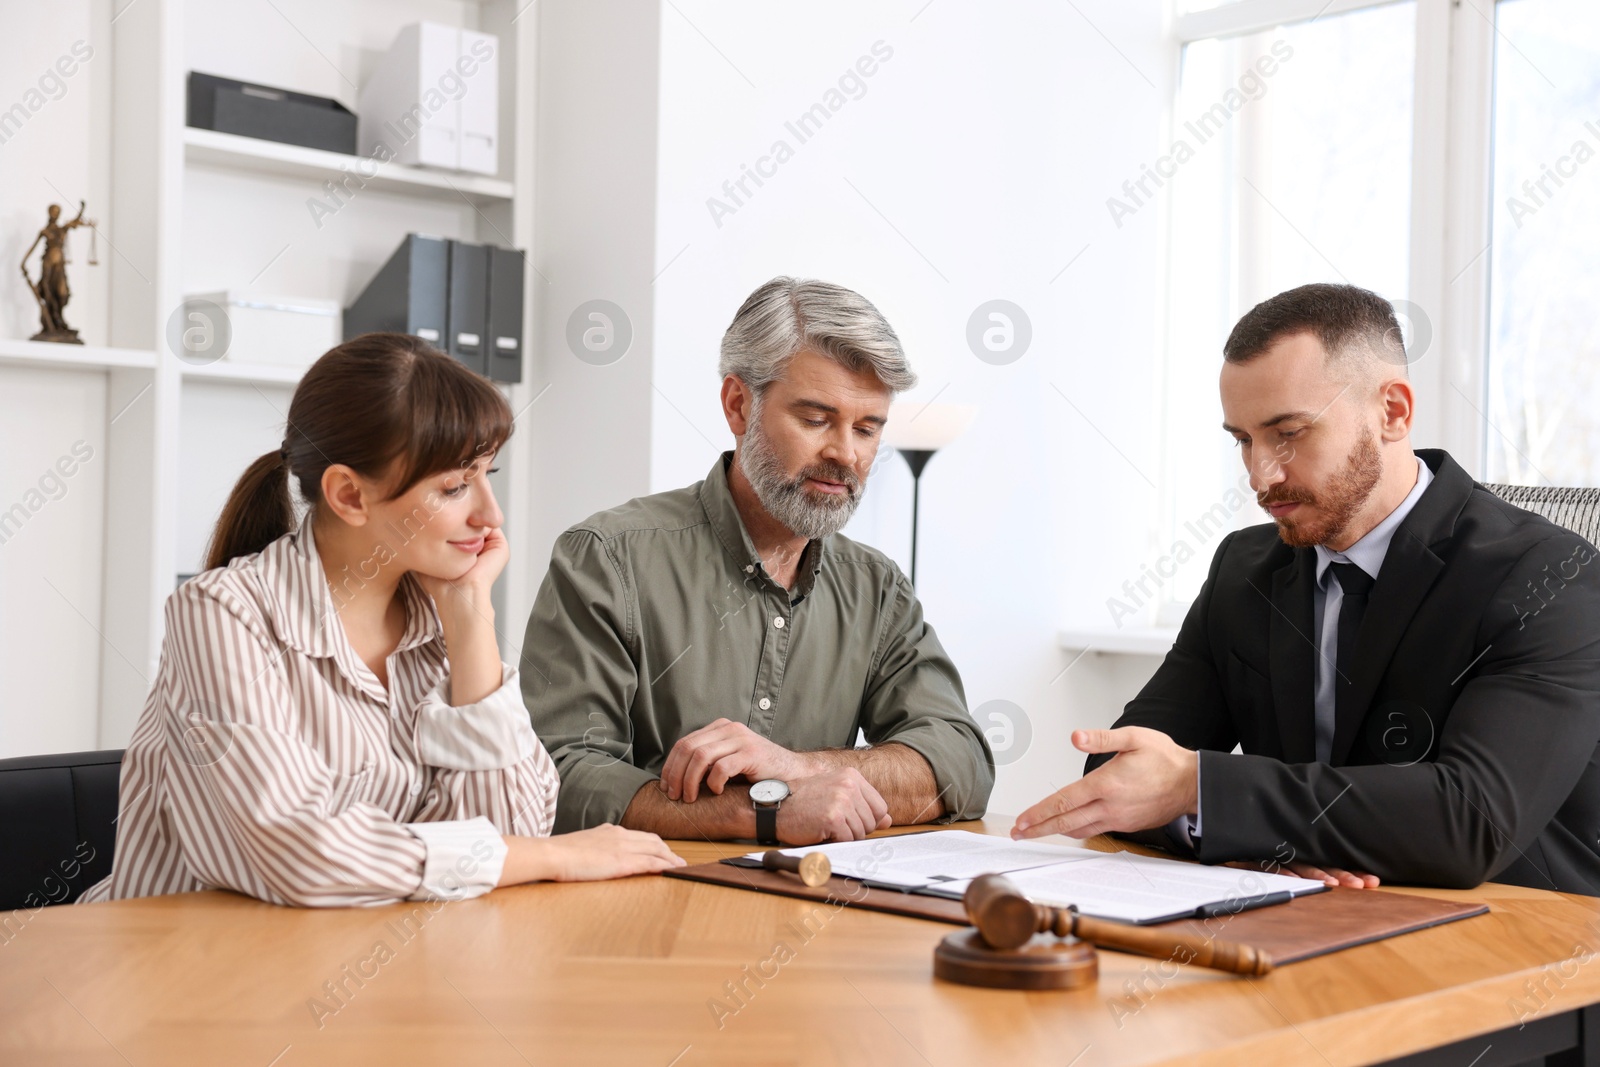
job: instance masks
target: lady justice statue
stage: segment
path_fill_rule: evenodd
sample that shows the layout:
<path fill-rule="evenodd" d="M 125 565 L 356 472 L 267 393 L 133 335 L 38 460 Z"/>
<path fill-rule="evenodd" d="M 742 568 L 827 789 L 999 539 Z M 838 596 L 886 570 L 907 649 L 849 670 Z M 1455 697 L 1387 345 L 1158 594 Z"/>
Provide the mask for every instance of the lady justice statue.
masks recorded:
<path fill-rule="evenodd" d="M 49 219 L 22 258 L 21 271 L 39 305 L 41 328 L 30 340 L 82 344 L 77 331 L 69 327 L 64 320 L 64 309 L 71 296 L 66 269 L 65 242 L 68 232 L 80 226 L 89 226 L 93 235 L 95 222 L 84 218 L 84 202 L 80 200 L 80 210 L 75 218 L 63 224 L 59 222 L 61 207 L 52 203 L 48 210 Z M 44 245 L 41 255 L 41 273 L 37 283 L 29 276 L 28 259 L 42 240 Z M 88 264 L 97 265 L 95 244 L 92 240 Z"/>

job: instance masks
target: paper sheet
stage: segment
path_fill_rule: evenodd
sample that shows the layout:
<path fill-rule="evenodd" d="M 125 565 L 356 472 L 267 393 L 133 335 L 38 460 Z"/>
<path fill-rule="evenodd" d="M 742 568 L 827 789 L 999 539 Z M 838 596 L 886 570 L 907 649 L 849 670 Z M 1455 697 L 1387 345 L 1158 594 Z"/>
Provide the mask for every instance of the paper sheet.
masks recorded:
<path fill-rule="evenodd" d="M 1005 874 L 1033 902 L 1061 907 L 1074 906 L 1085 915 L 1137 923 L 1190 916 L 1209 906 L 1237 907 L 1239 902 L 1277 893 L 1296 895 L 1324 890 L 1324 883 L 1292 876 L 1149 857 L 1121 851 L 1074 863 L 1037 867 Z M 967 888 L 967 880 L 937 885 L 938 890 L 957 897 Z"/>
<path fill-rule="evenodd" d="M 1003 873 L 1033 902 L 1061 907 L 1074 906 L 1085 915 L 1139 924 L 1194 915 L 1209 907 L 1227 907 L 1268 894 L 1299 895 L 1324 889 L 1323 883 L 1293 876 L 1141 856 L 1129 852 L 1103 853 L 1080 847 L 1021 841 L 963 831 L 940 831 L 784 850 L 789 855 L 825 851 L 836 875 L 959 898 L 973 878 L 985 873 Z"/>
<path fill-rule="evenodd" d="M 820 850 L 828 855 L 834 874 L 912 889 L 954 879 L 970 879 L 985 873 L 1013 871 L 1101 855 L 1088 849 L 1026 841 L 1016 842 L 1006 838 L 963 831 L 937 831 L 851 842 L 783 849 L 784 854 L 799 856 Z M 762 853 L 755 852 L 748 857 L 759 860 Z"/>

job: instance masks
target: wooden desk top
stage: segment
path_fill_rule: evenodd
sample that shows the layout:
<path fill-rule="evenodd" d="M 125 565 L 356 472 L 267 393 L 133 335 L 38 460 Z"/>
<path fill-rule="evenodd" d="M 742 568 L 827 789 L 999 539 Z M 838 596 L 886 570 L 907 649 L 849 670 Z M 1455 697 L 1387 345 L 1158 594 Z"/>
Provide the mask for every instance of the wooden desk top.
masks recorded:
<path fill-rule="evenodd" d="M 1586 962 L 1600 951 L 1600 899 L 1490 884 L 1469 892 L 1405 890 L 1490 903 L 1491 914 L 1283 967 L 1263 979 L 1244 979 L 1102 951 L 1099 988 L 1057 993 L 1020 993 L 960 987 L 932 979 L 931 950 L 949 926 L 657 876 L 615 882 L 518 886 L 470 901 L 338 910 L 286 909 L 218 891 L 9 914 L 0 949 L 0 1063 L 94 1065 L 225 1064 L 271 1067 L 439 1062 L 486 1067 L 583 1062 L 683 1067 L 705 1064 L 1024 1064 L 1291 1063 L 1366 1064 L 1518 1024 L 1518 1004 L 1542 1017 L 1600 1001 L 1600 968 Z M 748 846 L 685 842 L 674 846 L 691 864 L 749 850 Z M 1004 834 L 1009 817 L 960 826 Z"/>

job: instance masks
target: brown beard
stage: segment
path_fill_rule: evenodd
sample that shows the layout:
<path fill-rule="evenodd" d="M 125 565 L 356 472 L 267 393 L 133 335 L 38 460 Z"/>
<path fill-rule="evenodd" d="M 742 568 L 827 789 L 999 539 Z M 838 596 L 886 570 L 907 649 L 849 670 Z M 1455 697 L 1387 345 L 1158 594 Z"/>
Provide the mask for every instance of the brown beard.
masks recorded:
<path fill-rule="evenodd" d="M 1258 495 L 1258 502 L 1264 509 L 1271 505 L 1291 502 L 1313 506 L 1320 516 L 1311 520 L 1275 519 L 1281 540 L 1291 547 L 1312 547 L 1336 540 L 1371 496 L 1382 474 L 1381 456 L 1371 432 L 1365 430 L 1347 458 L 1344 470 L 1334 476 L 1319 495 L 1300 488 L 1280 488 Z"/>

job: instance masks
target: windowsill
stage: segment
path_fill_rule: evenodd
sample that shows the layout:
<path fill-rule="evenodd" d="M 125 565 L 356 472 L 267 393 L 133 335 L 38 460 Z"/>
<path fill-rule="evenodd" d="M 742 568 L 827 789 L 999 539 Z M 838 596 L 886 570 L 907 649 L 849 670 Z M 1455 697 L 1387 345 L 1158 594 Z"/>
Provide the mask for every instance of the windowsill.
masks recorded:
<path fill-rule="evenodd" d="M 1098 628 L 1064 629 L 1058 632 L 1058 643 L 1062 649 L 1090 651 L 1101 654 L 1164 656 L 1174 644 L 1178 631 L 1176 627 L 1129 626 L 1120 629 L 1112 627 Z"/>

